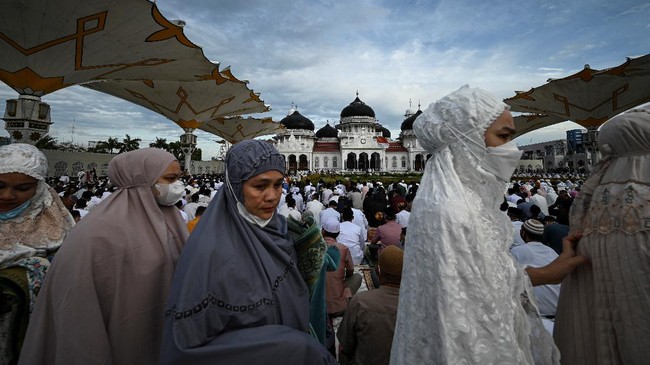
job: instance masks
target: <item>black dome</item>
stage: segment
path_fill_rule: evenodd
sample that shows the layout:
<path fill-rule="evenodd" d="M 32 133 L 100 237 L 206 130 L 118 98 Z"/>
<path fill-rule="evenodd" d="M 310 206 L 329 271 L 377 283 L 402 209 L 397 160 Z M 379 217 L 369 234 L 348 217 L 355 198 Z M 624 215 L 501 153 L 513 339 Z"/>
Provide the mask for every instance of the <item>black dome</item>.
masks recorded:
<path fill-rule="evenodd" d="M 376 131 L 381 131 L 382 135 L 382 137 L 391 139 L 391 132 L 386 128 L 382 126 L 378 126 L 376 129 Z"/>
<path fill-rule="evenodd" d="M 315 127 L 312 121 L 302 115 L 298 111 L 294 111 L 291 115 L 289 115 L 281 120 L 280 123 L 284 125 L 288 129 L 304 129 L 314 131 Z"/>
<path fill-rule="evenodd" d="M 401 125 L 401 130 L 403 131 L 408 130 L 412 130 L 413 128 L 413 124 L 416 119 L 422 112 L 423 111 L 419 110 L 417 112 L 406 119 L 405 119 Z"/>
<path fill-rule="evenodd" d="M 356 116 L 365 116 L 374 118 L 375 114 L 374 110 L 363 102 L 356 96 L 356 99 L 346 107 L 342 111 L 340 115 L 341 118 Z"/>
<path fill-rule="evenodd" d="M 326 125 L 318 130 L 315 135 L 318 138 L 337 138 L 338 136 L 338 130 L 333 127 L 328 123 Z"/>

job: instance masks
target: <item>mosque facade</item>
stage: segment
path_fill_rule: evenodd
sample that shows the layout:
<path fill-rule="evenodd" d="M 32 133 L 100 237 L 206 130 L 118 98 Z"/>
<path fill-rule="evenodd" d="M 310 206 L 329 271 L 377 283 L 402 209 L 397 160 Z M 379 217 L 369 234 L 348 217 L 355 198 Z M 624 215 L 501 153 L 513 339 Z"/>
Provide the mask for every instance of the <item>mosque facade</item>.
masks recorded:
<path fill-rule="evenodd" d="M 327 124 L 316 131 L 312 121 L 292 108 L 287 116 L 280 121 L 286 128 L 286 132 L 274 136 L 274 143 L 279 152 L 286 157 L 288 171 L 316 171 L 323 170 L 337 172 L 412 172 L 423 171 L 428 156 L 417 140 L 413 130 L 413 122 L 422 112 L 419 108 L 415 112 L 410 108 L 406 110 L 405 119 L 402 123 L 399 137 L 391 140 L 391 132 L 376 120 L 374 110 L 358 98 L 358 94 L 356 98 L 341 111 L 339 122 L 333 125 Z"/>

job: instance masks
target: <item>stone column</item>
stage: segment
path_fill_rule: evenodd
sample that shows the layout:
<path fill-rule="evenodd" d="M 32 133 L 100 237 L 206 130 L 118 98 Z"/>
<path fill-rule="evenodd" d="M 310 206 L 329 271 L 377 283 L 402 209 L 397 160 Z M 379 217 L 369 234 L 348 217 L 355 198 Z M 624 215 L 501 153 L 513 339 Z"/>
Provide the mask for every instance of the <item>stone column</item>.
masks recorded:
<path fill-rule="evenodd" d="M 192 154 L 196 147 L 196 135 L 193 134 L 194 128 L 182 128 L 186 132 L 180 136 L 181 148 L 184 154 L 184 169 L 190 174 L 194 173 L 193 172 L 191 158 Z"/>

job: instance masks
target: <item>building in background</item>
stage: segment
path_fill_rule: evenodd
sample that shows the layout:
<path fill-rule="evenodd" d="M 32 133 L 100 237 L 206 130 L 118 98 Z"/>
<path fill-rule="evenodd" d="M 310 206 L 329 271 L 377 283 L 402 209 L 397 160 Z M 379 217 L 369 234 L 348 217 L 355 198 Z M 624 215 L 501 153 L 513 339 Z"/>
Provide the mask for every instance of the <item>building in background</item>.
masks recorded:
<path fill-rule="evenodd" d="M 391 138 L 391 132 L 377 121 L 374 110 L 359 99 L 358 93 L 356 99 L 341 111 L 339 123 L 332 125 L 328 122 L 325 126 L 316 131 L 313 122 L 292 107 L 287 116 L 280 121 L 286 128 L 287 132 L 274 136 L 274 142 L 279 152 L 285 156 L 289 172 L 327 170 L 339 172 L 404 172 L 423 171 L 428 156 L 417 140 L 412 130 L 415 119 L 423 112 L 419 109 L 415 112 L 410 108 L 406 110 L 405 119 L 402 123 L 399 137 L 395 140 Z"/>
<path fill-rule="evenodd" d="M 530 173 L 539 172 L 575 172 L 588 173 L 598 161 L 600 157 L 596 144 L 596 140 L 598 135 L 598 131 L 585 131 L 578 129 L 566 131 L 567 137 L 563 140 L 556 140 L 520 146 L 519 149 L 524 151 L 517 171 Z"/>

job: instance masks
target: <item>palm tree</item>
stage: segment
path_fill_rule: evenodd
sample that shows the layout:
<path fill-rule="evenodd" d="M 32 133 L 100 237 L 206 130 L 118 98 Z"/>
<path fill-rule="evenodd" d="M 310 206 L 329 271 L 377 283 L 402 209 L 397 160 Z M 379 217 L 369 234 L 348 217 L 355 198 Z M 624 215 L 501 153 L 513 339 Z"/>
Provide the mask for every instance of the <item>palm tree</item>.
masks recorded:
<path fill-rule="evenodd" d="M 184 160 L 184 153 L 182 152 L 181 143 L 180 141 L 176 141 L 174 142 L 170 142 L 168 146 L 169 146 L 168 152 L 172 153 L 176 158 L 177 160 L 182 161 Z"/>
<path fill-rule="evenodd" d="M 172 153 L 179 161 L 184 161 L 185 156 L 182 150 L 181 143 L 180 141 L 176 141 L 174 142 L 170 142 L 168 152 Z M 200 148 L 196 148 L 192 153 L 192 155 L 191 160 L 196 161 L 201 161 L 202 157 L 202 152 Z"/>
<path fill-rule="evenodd" d="M 121 143 L 117 140 L 119 139 L 115 138 L 109 137 L 107 141 L 105 142 L 99 142 L 98 145 L 101 143 L 103 148 L 110 153 L 114 153 L 114 150 L 118 150 L 118 151 L 122 148 Z"/>
<path fill-rule="evenodd" d="M 168 143 L 167 144 L 166 139 L 156 137 L 156 138 L 155 142 L 149 144 L 149 147 L 162 149 L 169 152 L 170 151 L 170 147 Z"/>
<path fill-rule="evenodd" d="M 108 153 L 108 152 L 105 141 L 97 141 L 94 147 L 89 148 L 88 150 L 89 152 L 100 153 Z"/>
<path fill-rule="evenodd" d="M 200 148 L 196 148 L 192 153 L 192 155 L 191 160 L 196 161 L 201 161 L 202 159 L 202 151 Z"/>
<path fill-rule="evenodd" d="M 35 145 L 38 149 L 47 150 L 55 150 L 59 149 L 58 142 L 55 138 L 49 135 L 46 135 L 38 141 Z"/>
<path fill-rule="evenodd" d="M 120 144 L 119 151 L 120 153 L 125 152 L 131 151 L 139 149 L 139 143 L 141 142 L 141 138 L 136 138 L 132 139 L 128 134 L 126 134 L 126 138 L 124 138 Z"/>

